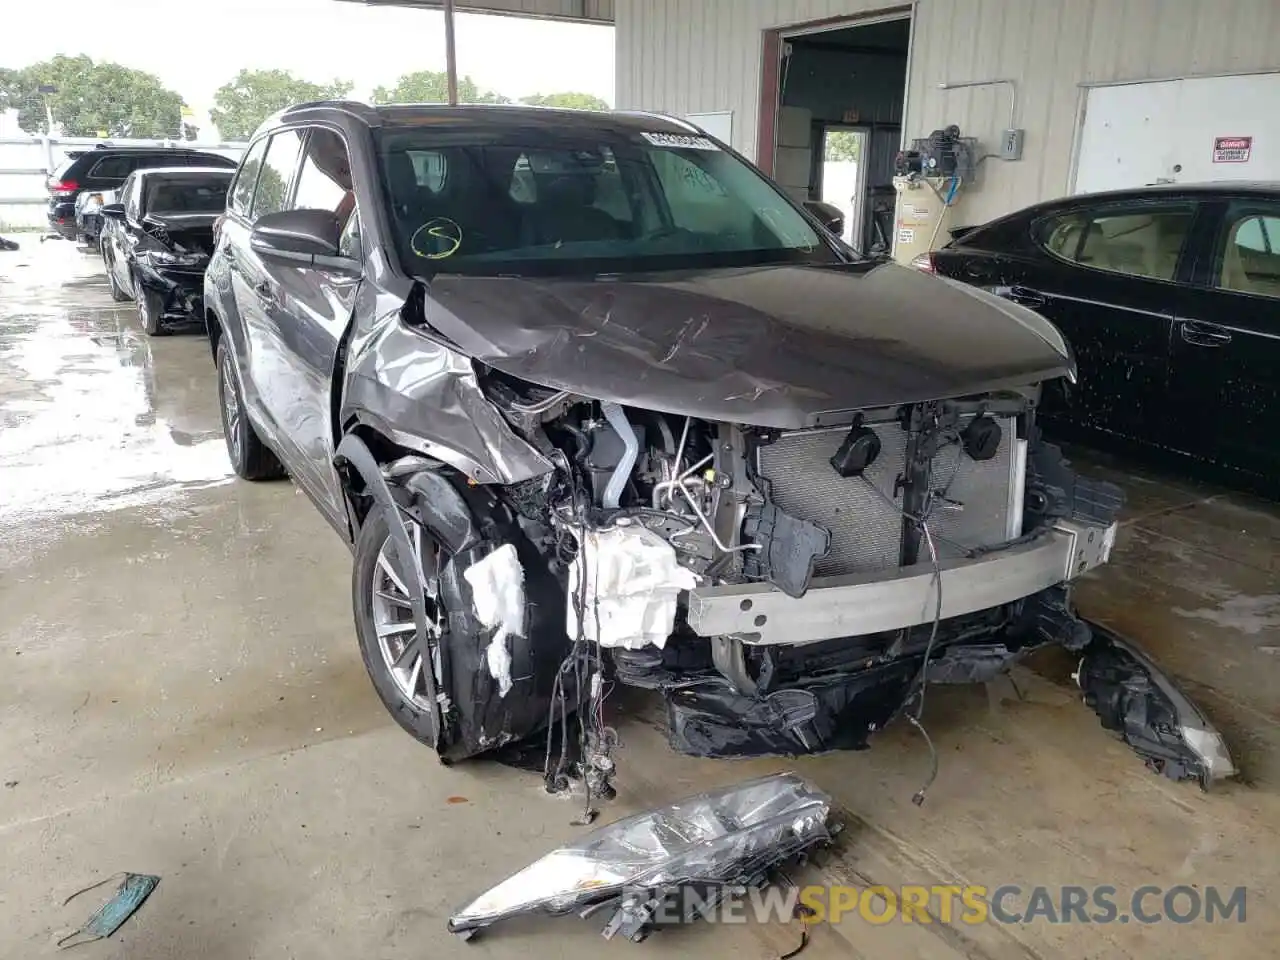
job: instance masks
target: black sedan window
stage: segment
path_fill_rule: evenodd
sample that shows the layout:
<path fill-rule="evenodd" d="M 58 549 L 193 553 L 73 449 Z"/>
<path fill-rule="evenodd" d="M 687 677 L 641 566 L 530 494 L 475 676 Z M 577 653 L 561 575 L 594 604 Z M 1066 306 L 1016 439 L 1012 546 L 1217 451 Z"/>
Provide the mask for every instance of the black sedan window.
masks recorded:
<path fill-rule="evenodd" d="M 195 213 L 216 213 L 224 210 L 230 177 L 203 176 L 199 177 L 180 177 L 148 178 L 145 192 L 144 209 L 147 214 L 156 215 Z"/>
<path fill-rule="evenodd" d="M 1226 235 L 1217 269 L 1215 285 L 1222 289 L 1280 299 L 1280 207 L 1265 209 L 1237 203 L 1228 215 Z"/>
<path fill-rule="evenodd" d="M 1039 225 L 1038 234 L 1041 245 L 1053 255 L 1085 266 L 1147 278 L 1170 281 L 1175 278 L 1178 262 L 1187 239 L 1194 212 L 1192 204 L 1153 208 L 1149 206 L 1097 208 L 1075 211 L 1050 218 Z"/>

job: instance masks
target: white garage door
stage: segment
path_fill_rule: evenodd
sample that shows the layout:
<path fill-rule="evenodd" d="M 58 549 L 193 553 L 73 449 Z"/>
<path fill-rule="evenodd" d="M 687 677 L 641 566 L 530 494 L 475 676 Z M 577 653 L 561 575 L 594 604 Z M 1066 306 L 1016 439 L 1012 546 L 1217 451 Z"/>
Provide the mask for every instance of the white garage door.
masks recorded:
<path fill-rule="evenodd" d="M 1091 88 L 1088 93 L 1075 186 L 1076 192 L 1126 188 L 1168 181 L 1188 183 L 1216 180 L 1280 180 L 1280 73 L 1176 80 Z"/>

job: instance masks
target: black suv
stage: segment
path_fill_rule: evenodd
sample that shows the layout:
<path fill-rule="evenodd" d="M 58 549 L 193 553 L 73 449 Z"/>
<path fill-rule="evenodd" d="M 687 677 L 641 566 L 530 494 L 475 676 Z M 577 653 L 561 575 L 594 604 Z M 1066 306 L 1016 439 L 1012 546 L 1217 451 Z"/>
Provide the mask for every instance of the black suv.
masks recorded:
<path fill-rule="evenodd" d="M 1047 642 L 1078 652 L 1087 702 L 1159 769 L 1208 781 L 1234 771 L 1220 740 L 1192 705 L 1125 641 L 1076 617 L 1069 598 L 1072 579 L 1109 559 L 1121 493 L 1076 475 L 1034 425 L 1040 382 L 1075 374 L 1069 348 L 1053 326 L 1023 306 L 895 264 L 861 260 L 749 163 L 697 127 L 670 117 L 499 106 L 461 107 L 316 103 L 285 110 L 259 129 L 229 190 L 227 211 L 205 278 L 205 304 L 229 458 L 240 477 L 258 480 L 289 474 L 354 550 L 352 594 L 358 640 L 375 688 L 398 723 L 450 760 L 492 750 L 577 713 L 580 769 L 590 789 L 607 793 L 614 736 L 603 724 L 602 697 L 618 683 L 658 690 L 665 700 L 672 746 L 702 756 L 797 754 L 863 746 L 870 735 L 904 712 L 918 725 L 927 683 L 986 681 Z"/>
<path fill-rule="evenodd" d="M 238 161 L 214 153 L 177 147 L 102 147 L 69 156 L 48 179 L 49 201 L 47 215 L 51 231 L 73 241 L 78 239 L 74 203 L 81 192 L 87 190 L 117 190 L 134 169 L 177 166 L 235 168 Z"/>

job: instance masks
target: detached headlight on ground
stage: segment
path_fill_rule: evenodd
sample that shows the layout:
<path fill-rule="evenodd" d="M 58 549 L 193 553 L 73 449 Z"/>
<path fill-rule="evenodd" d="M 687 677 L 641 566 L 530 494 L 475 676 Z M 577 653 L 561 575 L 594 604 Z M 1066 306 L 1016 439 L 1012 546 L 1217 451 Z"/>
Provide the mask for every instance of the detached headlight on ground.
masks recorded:
<path fill-rule="evenodd" d="M 577 908 L 619 901 L 619 911 L 604 932 L 608 937 L 619 931 L 633 938 L 647 917 L 618 918 L 632 906 L 627 895 L 686 886 L 754 883 L 770 869 L 814 845 L 830 840 L 830 799 L 795 775 L 786 774 L 756 780 L 702 794 L 595 829 L 576 844 L 557 849 L 481 895 L 450 917 L 450 931 L 467 935 L 506 917 L 529 912 L 563 913 Z"/>

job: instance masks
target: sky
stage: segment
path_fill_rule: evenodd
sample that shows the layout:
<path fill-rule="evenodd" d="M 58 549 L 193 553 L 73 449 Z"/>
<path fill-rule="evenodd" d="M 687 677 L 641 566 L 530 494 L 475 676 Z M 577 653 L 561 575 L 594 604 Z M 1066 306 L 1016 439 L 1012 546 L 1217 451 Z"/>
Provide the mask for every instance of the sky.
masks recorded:
<path fill-rule="evenodd" d="M 285 69 L 314 82 L 342 79 L 354 81 L 353 97 L 367 98 L 376 85 L 391 85 L 403 72 L 445 69 L 443 15 L 436 11 L 373 7 L 337 0 L 58 0 L 57 21 L 68 28 L 50 29 L 47 20 L 37 16 L 5 17 L 0 34 L 0 66 L 19 68 L 61 53 L 87 55 L 156 74 L 192 106 L 197 124 L 206 119 L 215 90 L 242 69 Z M 470 75 L 481 89 L 490 89 L 514 99 L 536 93 L 580 91 L 614 102 L 614 47 L 611 27 L 460 13 L 455 23 L 459 76 Z"/>

